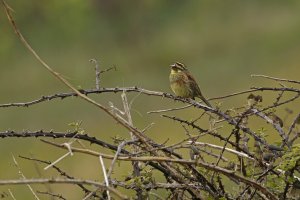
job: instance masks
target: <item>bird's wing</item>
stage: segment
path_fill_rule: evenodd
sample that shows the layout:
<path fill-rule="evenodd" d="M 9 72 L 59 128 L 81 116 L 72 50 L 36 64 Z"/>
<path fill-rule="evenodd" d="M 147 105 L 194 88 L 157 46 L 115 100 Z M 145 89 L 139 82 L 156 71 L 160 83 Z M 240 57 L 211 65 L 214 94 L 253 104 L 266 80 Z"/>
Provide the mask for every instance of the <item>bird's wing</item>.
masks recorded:
<path fill-rule="evenodd" d="M 189 78 L 185 73 L 181 72 L 176 75 L 176 79 L 175 82 L 186 85 L 189 84 L 190 81 Z"/>
<path fill-rule="evenodd" d="M 190 73 L 186 73 L 189 80 L 190 87 L 191 89 L 194 93 L 193 97 L 194 96 L 195 97 L 199 97 L 204 103 L 210 107 L 212 107 L 211 105 L 202 94 L 200 88 L 198 84 L 194 78 Z"/>
<path fill-rule="evenodd" d="M 188 80 L 186 81 L 189 83 L 192 90 L 195 91 L 195 95 L 193 96 L 202 96 L 202 94 L 198 84 L 193 76 L 188 72 L 186 74 L 188 75 L 186 76 Z"/>

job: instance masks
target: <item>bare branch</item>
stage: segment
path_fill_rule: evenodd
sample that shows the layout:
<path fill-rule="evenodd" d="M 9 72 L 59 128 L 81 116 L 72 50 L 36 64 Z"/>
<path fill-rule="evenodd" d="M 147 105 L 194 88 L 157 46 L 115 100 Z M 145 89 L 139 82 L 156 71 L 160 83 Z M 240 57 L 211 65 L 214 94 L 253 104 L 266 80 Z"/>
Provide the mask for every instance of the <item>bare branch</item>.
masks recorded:
<path fill-rule="evenodd" d="M 67 179 L 54 178 L 50 179 L 26 179 L 6 180 L 0 180 L 0 185 L 15 185 L 34 184 L 75 184 L 92 185 L 101 188 L 105 190 L 109 190 L 110 192 L 114 194 L 121 199 L 129 199 L 129 198 L 118 191 L 116 189 L 109 187 L 106 186 L 101 183 L 94 181 L 90 180 L 72 179 Z"/>
<path fill-rule="evenodd" d="M 106 170 L 102 156 L 100 154 L 99 159 L 102 169 L 104 177 L 105 183 L 106 186 L 109 187 L 109 183 Z M 108 200 L 112 199 L 111 198 L 110 195 L 109 190 L 105 191 L 107 192 L 107 196 Z"/>
<path fill-rule="evenodd" d="M 184 106 L 176 108 L 164 109 L 160 110 L 148 111 L 147 114 L 159 113 L 173 111 L 185 109 L 190 107 L 193 105 L 186 105 L 188 106 Z"/>
<path fill-rule="evenodd" d="M 252 74 L 251 77 L 260 77 L 273 80 L 278 81 L 280 81 L 292 83 L 300 84 L 300 81 L 285 79 L 279 78 L 263 75 L 258 75 Z"/>
<path fill-rule="evenodd" d="M 295 118 L 292 123 L 290 127 L 289 128 L 287 135 L 287 136 L 289 139 L 290 135 L 295 127 L 296 123 L 299 122 L 300 118 L 300 112 Z"/>
<path fill-rule="evenodd" d="M 120 153 L 124 147 L 124 146 L 130 142 L 126 141 L 123 141 L 123 142 L 119 144 L 118 148 L 112 161 L 108 172 L 107 175 L 108 179 L 109 179 L 113 171 L 114 166 Z"/>
<path fill-rule="evenodd" d="M 26 179 L 25 175 L 23 174 L 19 165 L 13 154 L 12 153 L 12 157 L 15 165 L 18 169 L 18 173 L 21 178 L 22 179 Z M 39 198 L 35 192 L 34 191 L 32 187 L 28 184 L 26 184 L 29 189 L 33 195 L 35 199 L 39 200 Z"/>
<path fill-rule="evenodd" d="M 117 70 L 116 66 L 112 66 L 114 67 L 110 67 L 104 70 L 102 70 L 101 69 L 100 74 L 113 70 L 117 71 L 115 70 Z"/>
<path fill-rule="evenodd" d="M 10 195 L 13 200 L 17 200 L 16 199 L 10 189 L 8 189 Z"/>
<path fill-rule="evenodd" d="M 68 200 L 61 195 L 59 194 L 54 194 L 46 191 L 46 192 L 41 191 L 37 191 L 37 193 L 51 196 L 52 197 L 64 200 Z"/>
<path fill-rule="evenodd" d="M 88 135 L 89 134 L 78 134 L 78 132 L 63 132 L 45 131 L 41 130 L 37 131 L 29 132 L 31 131 L 18 132 L 7 130 L 9 131 L 0 132 L 0 138 L 13 137 L 40 137 L 59 138 L 75 138 L 86 141 L 90 142 L 92 144 L 96 144 L 105 148 L 106 148 L 117 151 L 118 147 L 116 146 L 103 141 L 96 138 Z M 121 153 L 124 153 L 129 154 L 129 152 L 128 151 L 122 150 Z"/>
<path fill-rule="evenodd" d="M 95 59 L 91 59 L 89 60 L 90 62 L 95 64 L 96 81 L 96 89 L 99 90 L 100 88 L 100 75 L 99 62 Z"/>
<path fill-rule="evenodd" d="M 253 113 L 265 120 L 269 123 L 272 124 L 272 125 L 282 138 L 283 144 L 287 144 L 287 138 L 288 140 L 287 136 L 282 128 L 279 123 L 275 123 L 274 120 L 271 119 L 266 115 L 262 112 L 256 109 L 252 109 Z"/>
<path fill-rule="evenodd" d="M 71 155 L 70 151 L 60 157 L 56 160 L 44 168 L 44 170 L 46 170 L 50 168 L 54 165 L 55 165 L 62 160 L 68 156 Z M 70 149 L 69 147 L 68 150 Z"/>
<path fill-rule="evenodd" d="M 69 175 L 64 171 L 60 169 L 60 168 L 55 165 L 52 165 L 52 168 L 56 170 L 60 175 L 69 179 L 75 179 L 75 178 Z M 33 161 L 49 165 L 52 163 L 50 162 L 34 158 L 30 158 L 22 156 L 19 156 L 19 157 L 24 159 Z M 75 184 L 77 185 L 86 193 L 90 193 L 91 191 L 86 188 L 83 184 L 77 183 L 79 184 Z M 100 197 L 94 194 L 93 196 L 98 197 Z"/>
<path fill-rule="evenodd" d="M 249 156 L 249 155 L 242 152 L 236 151 L 236 150 L 225 147 L 225 150 L 232 153 L 237 155 L 238 156 L 246 158 L 252 160 L 253 160 L 255 159 Z M 224 147 L 212 144 L 200 142 L 196 142 L 193 144 L 198 145 L 202 147 L 206 147 L 206 146 L 217 149 L 222 150 L 223 148 Z M 188 141 L 188 144 L 192 143 L 190 142 L 192 141 Z"/>

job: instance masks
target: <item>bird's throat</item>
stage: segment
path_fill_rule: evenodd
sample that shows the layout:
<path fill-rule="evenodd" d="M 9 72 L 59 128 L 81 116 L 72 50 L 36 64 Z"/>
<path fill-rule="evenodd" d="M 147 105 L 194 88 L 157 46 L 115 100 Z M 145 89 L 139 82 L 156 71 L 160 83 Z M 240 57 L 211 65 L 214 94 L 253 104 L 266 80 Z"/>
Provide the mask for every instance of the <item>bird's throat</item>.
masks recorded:
<path fill-rule="evenodd" d="M 171 75 L 176 75 L 178 72 L 172 69 L 171 70 Z"/>

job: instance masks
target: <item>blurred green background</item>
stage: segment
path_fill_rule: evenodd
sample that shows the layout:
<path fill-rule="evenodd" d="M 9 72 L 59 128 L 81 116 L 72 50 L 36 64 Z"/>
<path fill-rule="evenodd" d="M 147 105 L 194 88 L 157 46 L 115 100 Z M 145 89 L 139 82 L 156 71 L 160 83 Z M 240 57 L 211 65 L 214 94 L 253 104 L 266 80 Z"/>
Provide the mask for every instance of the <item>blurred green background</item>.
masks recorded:
<path fill-rule="evenodd" d="M 62 1 L 58 0 L 48 1 L 43 0 L 19 1 L 9 0 L 9 4 L 14 11 L 14 16 L 18 26 L 27 40 L 45 61 L 77 87 L 82 88 L 94 88 L 94 66 L 88 60 L 94 58 L 100 60 L 102 70 L 116 65 L 117 71 L 109 71 L 101 76 L 101 87 L 137 86 L 152 90 L 170 92 L 168 78 L 170 64 L 176 61 L 184 62 L 197 79 L 204 94 L 208 97 L 215 97 L 246 89 L 252 86 L 278 86 L 274 82 L 250 77 L 251 74 L 263 74 L 285 78 L 299 80 L 300 42 L 300 1 L 280 0 L 264 1 L 255 0 L 247 1 L 219 1 L 215 0 L 197 1 L 181 1 L 177 0 L 167 1 L 152 0 L 140 1 L 93 0 L 88 1 L 70 0 Z M 48 130 L 65 131 L 73 128 L 67 125 L 72 122 L 83 121 L 82 128 L 89 134 L 110 142 L 112 136 L 118 135 L 128 139 L 128 133 L 102 112 L 96 108 L 77 98 L 69 98 L 62 101 L 58 100 L 43 103 L 26 108 L 8 108 L 0 110 L 0 130 Z M 40 96 L 70 91 L 40 65 L 18 40 L 2 10 L 0 14 L 0 103 L 23 102 L 39 98 Z M 169 143 L 177 142 L 186 135 L 180 125 L 156 115 L 147 115 L 146 111 L 181 106 L 181 104 L 165 99 L 133 94 L 128 94 L 129 100 L 134 99 L 132 110 L 134 125 L 142 129 L 154 121 L 155 126 L 146 133 L 158 142 L 163 142 L 170 138 Z M 32 154 L 36 157 L 53 161 L 66 152 L 40 143 L 38 139 L 7 138 L 0 140 L 1 159 L 0 179 L 18 178 L 18 170 L 13 165 L 11 153 L 16 156 Z M 102 174 L 98 159 L 75 154 L 58 164 L 75 177 L 102 180 Z M 103 94 L 90 96 L 107 106 L 109 101 L 121 108 L 120 94 Z M 58 187 L 51 186 L 66 197 L 79 200 L 82 196 L 81 190 L 71 186 Z M 22 171 L 29 178 L 39 176 L 33 163 L 18 159 Z M 224 100 L 223 108 L 243 105 L 246 101 L 246 95 Z M 26 186 L 13 186 L 12 190 L 18 200 L 22 197 L 33 198 Z M 199 116 L 199 110 L 188 109 L 171 114 L 187 119 L 194 119 Z M 116 168 L 116 176 L 122 177 L 128 175 L 128 163 Z M 276 95 L 266 92 L 264 98 L 270 102 Z M 45 177 L 57 175 L 52 171 L 43 172 Z M 279 111 L 279 115 L 284 116 L 284 110 Z M 3 186 L 0 192 L 8 192 Z M 293 102 L 292 107 L 300 106 Z M 268 125 L 261 123 L 258 127 Z"/>

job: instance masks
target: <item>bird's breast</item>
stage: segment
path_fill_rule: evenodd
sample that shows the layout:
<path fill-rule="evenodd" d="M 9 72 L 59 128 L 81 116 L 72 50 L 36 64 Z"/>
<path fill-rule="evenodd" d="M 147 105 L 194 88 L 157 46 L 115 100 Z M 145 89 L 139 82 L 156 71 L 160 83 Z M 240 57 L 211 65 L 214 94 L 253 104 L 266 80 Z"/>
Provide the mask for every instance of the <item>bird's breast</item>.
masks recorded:
<path fill-rule="evenodd" d="M 173 92 L 178 96 L 184 97 L 187 98 L 191 98 L 192 96 L 192 92 L 188 85 L 185 81 L 183 77 L 181 75 L 177 74 L 172 74 L 171 72 L 170 77 L 170 85 Z"/>

